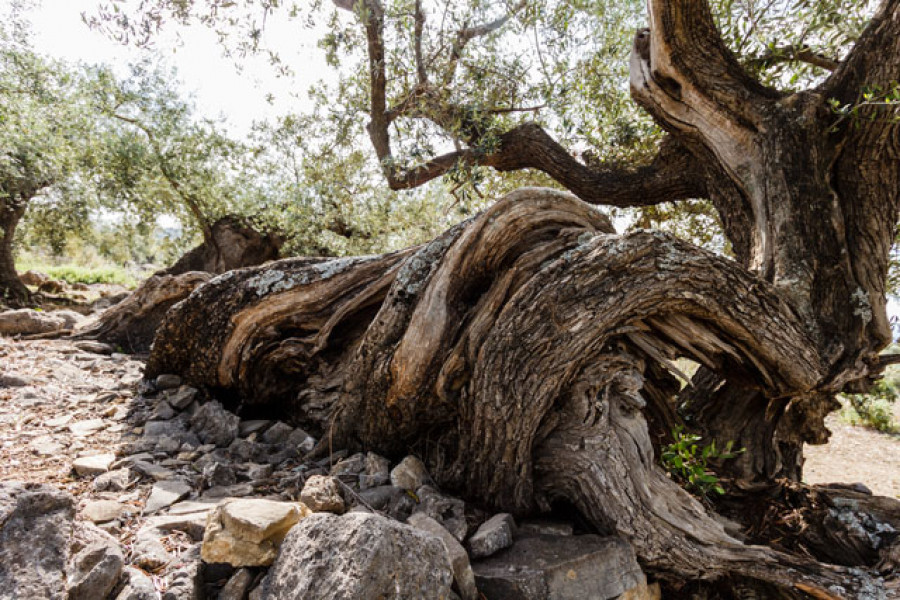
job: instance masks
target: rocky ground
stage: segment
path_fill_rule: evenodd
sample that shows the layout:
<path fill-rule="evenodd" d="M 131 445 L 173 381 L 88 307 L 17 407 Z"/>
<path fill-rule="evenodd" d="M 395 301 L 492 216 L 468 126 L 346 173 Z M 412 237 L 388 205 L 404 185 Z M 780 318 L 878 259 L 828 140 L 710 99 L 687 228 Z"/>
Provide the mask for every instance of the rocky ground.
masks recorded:
<path fill-rule="evenodd" d="M 486 513 L 435 488 L 421 462 L 411 455 L 396 465 L 373 453 L 352 455 L 340 450 L 316 460 L 303 460 L 317 441 L 302 430 L 274 420 L 245 420 L 172 376 L 142 382 L 142 361 L 96 342 L 53 340 L 18 341 L 0 338 L 0 540 L 0 596 L 14 598 L 66 598 L 136 600 L 355 598 L 499 598 L 515 592 L 526 598 L 656 598 L 659 588 L 648 584 L 629 545 L 620 539 L 578 534 L 576 525 L 562 521 L 515 522 L 510 515 Z"/>

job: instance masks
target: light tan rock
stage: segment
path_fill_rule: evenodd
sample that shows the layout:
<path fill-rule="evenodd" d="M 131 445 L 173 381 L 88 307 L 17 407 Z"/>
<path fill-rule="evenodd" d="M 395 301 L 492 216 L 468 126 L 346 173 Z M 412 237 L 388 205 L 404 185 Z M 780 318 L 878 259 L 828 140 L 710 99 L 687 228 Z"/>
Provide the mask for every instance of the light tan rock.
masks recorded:
<path fill-rule="evenodd" d="M 338 482 L 334 477 L 322 475 L 313 475 L 306 482 L 300 495 L 300 500 L 314 512 L 331 512 L 337 514 L 343 514 L 346 508 Z"/>
<path fill-rule="evenodd" d="M 88 456 L 77 458 L 72 465 L 76 473 L 81 476 L 99 475 L 108 471 L 111 465 L 115 460 L 115 454 L 102 454 L 98 455 Z"/>
<path fill-rule="evenodd" d="M 422 461 L 415 456 L 409 455 L 402 460 L 390 473 L 390 480 L 392 485 L 413 491 L 417 490 L 422 486 L 430 482 L 430 477 L 426 468 Z"/>
<path fill-rule="evenodd" d="M 287 532 L 298 522 L 312 513 L 304 504 L 260 499 L 237 499 L 226 501 L 209 515 L 200 554 L 207 563 L 227 563 L 237 567 L 250 566 L 268 566 L 274 561 L 279 547 Z"/>

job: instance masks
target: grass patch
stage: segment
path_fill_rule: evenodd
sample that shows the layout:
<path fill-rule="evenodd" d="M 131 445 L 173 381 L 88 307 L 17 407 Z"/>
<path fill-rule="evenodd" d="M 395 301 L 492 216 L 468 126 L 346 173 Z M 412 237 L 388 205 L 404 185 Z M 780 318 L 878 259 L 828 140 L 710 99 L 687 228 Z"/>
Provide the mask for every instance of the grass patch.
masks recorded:
<path fill-rule="evenodd" d="M 53 279 L 65 281 L 70 284 L 76 283 L 91 284 L 117 284 L 132 288 L 138 284 L 138 279 L 123 267 L 114 265 L 94 266 L 84 266 L 73 264 L 49 264 L 25 259 L 18 261 L 16 265 L 17 271 L 21 273 L 30 270 L 41 272 L 46 274 Z"/>
<path fill-rule="evenodd" d="M 852 425 L 863 426 L 887 433 L 900 433 L 900 425 L 894 420 L 893 405 L 898 396 L 897 386 L 895 381 L 884 379 L 877 382 L 867 394 L 843 394 L 844 406 L 841 412 L 841 418 Z"/>

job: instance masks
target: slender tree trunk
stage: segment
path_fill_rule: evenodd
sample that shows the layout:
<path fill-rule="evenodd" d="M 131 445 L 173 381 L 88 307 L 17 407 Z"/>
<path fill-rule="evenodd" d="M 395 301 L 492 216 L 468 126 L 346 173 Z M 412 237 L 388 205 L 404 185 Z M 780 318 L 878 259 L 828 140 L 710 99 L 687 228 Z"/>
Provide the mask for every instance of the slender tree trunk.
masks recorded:
<path fill-rule="evenodd" d="M 31 293 L 18 277 L 15 267 L 13 248 L 14 237 L 16 228 L 24 213 L 26 203 L 10 202 L 0 202 L 0 244 L 0 302 L 13 306 L 27 305 L 31 297 Z"/>

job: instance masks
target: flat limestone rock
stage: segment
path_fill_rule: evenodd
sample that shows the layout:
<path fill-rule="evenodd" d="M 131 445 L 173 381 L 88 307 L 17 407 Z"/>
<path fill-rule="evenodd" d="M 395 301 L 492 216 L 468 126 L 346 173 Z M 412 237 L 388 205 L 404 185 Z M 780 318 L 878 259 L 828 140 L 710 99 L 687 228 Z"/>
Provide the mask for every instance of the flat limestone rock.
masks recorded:
<path fill-rule="evenodd" d="M 277 560 L 259 588 L 259 597 L 268 600 L 335 600 L 351 598 L 355 600 L 373 600 L 387 598 L 398 600 L 443 599 L 457 598 L 451 587 L 453 576 L 446 549 L 439 538 L 388 518 L 370 513 L 351 513 L 341 516 L 324 513 L 316 513 L 304 519 L 292 529 L 282 544 Z"/>
<path fill-rule="evenodd" d="M 312 512 L 302 503 L 276 501 L 263 499 L 236 499 L 226 501 L 209 515 L 201 551 L 203 560 L 210 563 L 227 563 L 237 567 L 270 565 L 275 559 L 279 546 L 289 530 Z"/>
<path fill-rule="evenodd" d="M 102 419 L 90 419 L 71 423 L 68 427 L 72 434 L 77 437 L 85 437 L 93 434 L 105 428 L 108 424 Z"/>
<path fill-rule="evenodd" d="M 95 523 L 102 523 L 112 521 L 122 516 L 125 512 L 125 508 L 122 504 L 115 500 L 94 500 L 86 503 L 82 511 L 82 515 L 89 520 Z"/>
<path fill-rule="evenodd" d="M 47 333 L 61 329 L 66 323 L 64 318 L 48 313 L 31 309 L 8 310 L 0 313 L 0 335 L 26 335 Z"/>
<path fill-rule="evenodd" d="M 334 477 L 319 475 L 313 475 L 306 482 L 300 494 L 300 500 L 314 512 L 331 512 L 337 514 L 345 513 L 345 503 L 338 483 Z"/>
<path fill-rule="evenodd" d="M 184 482 L 177 479 L 158 481 L 153 487 L 144 508 L 145 514 L 152 514 L 173 504 L 184 497 L 192 491 L 191 486 Z"/>
<path fill-rule="evenodd" d="M 78 475 L 83 476 L 94 476 L 99 475 L 108 471 L 111 465 L 115 460 L 115 454 L 101 454 L 99 455 L 87 456 L 76 459 L 73 464 L 73 468 Z"/>
<path fill-rule="evenodd" d="M 580 600 L 587 598 L 594 600 L 609 600 L 630 592 L 633 599 L 646 597 L 637 593 L 647 590 L 646 579 L 629 544 L 620 538 L 591 535 L 568 536 L 536 535 L 519 539 L 511 547 L 472 565 L 479 591 L 489 600 Z"/>

